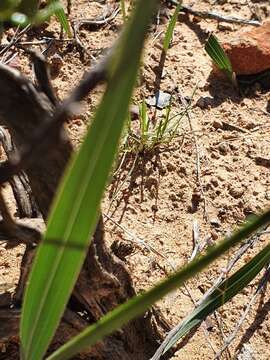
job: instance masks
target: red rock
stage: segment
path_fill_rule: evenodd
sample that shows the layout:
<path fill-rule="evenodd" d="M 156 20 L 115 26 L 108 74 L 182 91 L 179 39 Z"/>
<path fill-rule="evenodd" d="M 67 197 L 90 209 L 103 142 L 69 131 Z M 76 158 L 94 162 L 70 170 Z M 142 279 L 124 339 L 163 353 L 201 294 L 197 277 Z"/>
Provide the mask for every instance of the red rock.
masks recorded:
<path fill-rule="evenodd" d="M 232 38 L 230 42 L 223 44 L 225 50 L 229 57 L 231 61 L 234 72 L 238 75 L 247 75 L 254 74 L 270 69 L 270 21 L 268 20 L 259 27 L 254 28 L 250 31 L 239 32 Z"/>

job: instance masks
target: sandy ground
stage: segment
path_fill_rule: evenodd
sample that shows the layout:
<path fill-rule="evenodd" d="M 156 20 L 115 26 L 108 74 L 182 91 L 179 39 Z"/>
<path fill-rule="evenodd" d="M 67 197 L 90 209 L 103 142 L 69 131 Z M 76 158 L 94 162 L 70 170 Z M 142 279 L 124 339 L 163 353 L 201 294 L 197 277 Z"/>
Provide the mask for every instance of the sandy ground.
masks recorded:
<path fill-rule="evenodd" d="M 137 291 L 147 289 L 173 270 L 188 261 L 193 251 L 193 229 L 197 223 L 199 230 L 198 239 L 200 243 L 217 241 L 243 221 L 247 215 L 261 211 L 268 206 L 270 198 L 269 164 L 259 163 L 256 159 L 270 157 L 269 93 L 262 91 L 255 85 L 244 98 L 230 84 L 211 76 L 211 62 L 203 48 L 209 32 L 213 31 L 221 41 L 229 40 L 233 34 L 243 26 L 181 15 L 175 29 L 173 41 L 166 59 L 160 89 L 173 95 L 172 114 L 176 114 L 185 109 L 180 96 L 192 101 L 188 113 L 179 120 L 179 134 L 172 140 L 144 154 L 119 156 L 123 160 L 107 191 L 102 210 L 107 214 L 106 227 L 109 242 L 117 242 L 128 250 L 124 260 L 131 274 Z M 80 53 L 66 43 L 50 49 L 49 61 L 53 63 L 61 62 L 53 78 L 53 84 L 61 100 L 79 80 L 85 71 L 116 38 L 122 26 L 122 19 L 120 13 L 114 20 L 97 29 L 82 28 L 78 33 L 87 53 L 82 60 Z M 254 293 L 259 280 L 257 279 L 232 301 L 211 317 L 211 327 L 202 324 L 197 331 L 183 341 L 172 359 L 214 359 L 214 352 L 221 348 L 226 337 L 231 334 Z M 270 326 L 269 309 L 269 287 L 255 301 L 228 351 L 223 352 L 222 359 L 269 359 Z M 190 282 L 186 288 L 174 292 L 163 299 L 158 305 L 166 319 L 172 326 L 177 324 L 194 308 L 194 304 L 211 285 L 224 269 L 235 254 L 235 250 Z M 134 97 L 134 103 L 154 95 L 156 74 L 162 47 L 162 41 L 171 11 L 167 10 L 162 12 L 159 25 L 150 32 L 144 56 L 144 64 Z M 244 18 L 251 18 L 251 9 L 255 10 L 263 19 L 270 15 L 268 1 L 232 1 L 201 1 L 194 4 L 200 10 L 211 10 Z M 83 105 L 81 115 L 71 120 L 68 125 L 74 143 L 79 145 L 103 89 L 99 87 Z M 0 262 L 1 284 L 8 284 L 11 277 L 17 276 L 22 249 L 8 250 L 0 247 Z M 94 1 L 73 1 L 70 18 L 74 20 L 83 17 L 94 18 L 102 13 L 105 6 Z M 267 235 L 259 238 L 254 247 L 238 262 L 233 271 L 240 267 L 267 242 Z M 25 57 L 19 52 L 20 65 L 24 73 L 31 77 L 31 69 Z M 49 33 L 58 31 L 59 25 L 54 22 L 44 30 Z M 138 247 L 138 240 L 142 240 L 158 252 L 149 251 L 143 246 Z M 157 111 L 156 118 L 162 117 L 162 111 Z M 155 109 L 149 108 L 149 113 L 152 117 Z"/>

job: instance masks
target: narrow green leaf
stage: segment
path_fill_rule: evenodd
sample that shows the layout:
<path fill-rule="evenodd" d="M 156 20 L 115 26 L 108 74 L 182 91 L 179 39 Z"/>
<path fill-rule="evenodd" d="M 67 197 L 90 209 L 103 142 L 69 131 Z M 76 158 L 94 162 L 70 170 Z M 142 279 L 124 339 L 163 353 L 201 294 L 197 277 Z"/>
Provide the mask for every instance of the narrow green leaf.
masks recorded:
<path fill-rule="evenodd" d="M 69 38 L 72 38 L 72 34 L 69 22 L 65 13 L 63 6 L 60 1 L 56 0 L 50 0 L 49 2 L 50 4 L 57 3 L 58 3 L 59 7 L 55 12 L 55 14 L 58 19 L 64 30 L 67 34 Z"/>
<path fill-rule="evenodd" d="M 173 15 L 170 20 L 169 24 L 167 28 L 163 45 L 163 50 L 164 48 L 165 54 L 168 50 L 173 36 L 174 29 L 176 25 L 176 24 L 180 9 L 181 9 L 181 4 L 179 3 L 176 7 L 176 8 Z"/>
<path fill-rule="evenodd" d="M 201 323 L 204 319 L 220 307 L 230 300 L 247 286 L 270 261 L 270 245 L 268 245 L 255 256 L 245 265 L 234 274 L 223 282 L 210 294 L 207 297 L 192 313 L 183 320 L 183 322 L 171 331 L 166 338 L 151 360 L 157 360 L 179 341 L 184 336 L 195 327 Z"/>
<path fill-rule="evenodd" d="M 121 327 L 127 322 L 143 313 L 157 301 L 170 292 L 178 288 L 187 280 L 202 270 L 232 247 L 251 235 L 262 227 L 270 223 L 270 210 L 260 216 L 252 218 L 230 237 L 225 239 L 217 245 L 210 247 L 205 255 L 200 255 L 180 270 L 163 281 L 148 291 L 133 298 L 107 314 L 96 323 L 86 329 L 80 334 L 64 345 L 48 358 L 48 360 L 64 360 L 72 358 L 75 354 L 92 345 Z"/>
<path fill-rule="evenodd" d="M 147 111 L 147 106 L 145 102 L 145 100 L 143 100 L 142 104 L 141 104 L 139 109 L 140 117 L 140 127 L 141 135 L 144 141 L 147 136 L 147 135 L 149 128 L 150 123 Z"/>
<path fill-rule="evenodd" d="M 205 46 L 205 49 L 207 53 L 218 67 L 219 69 L 223 71 L 232 79 L 233 75 L 233 71 L 231 63 L 229 58 L 226 54 L 224 50 L 219 43 L 219 42 L 215 35 L 211 34 Z"/>
<path fill-rule="evenodd" d="M 20 330 L 22 359 L 31 360 L 38 360 L 42 359 L 55 332 L 82 266 L 88 246 L 99 216 L 99 206 L 115 155 L 125 119 L 127 115 L 133 88 L 135 83 L 145 37 L 157 0 L 139 0 L 135 12 L 122 36 L 110 65 L 110 79 L 107 88 L 85 140 L 79 152 L 74 158 L 61 185 L 50 216 L 44 240 L 37 251 L 24 298 Z M 63 246 L 56 246 L 55 241 L 50 242 L 50 239 L 61 239 Z"/>

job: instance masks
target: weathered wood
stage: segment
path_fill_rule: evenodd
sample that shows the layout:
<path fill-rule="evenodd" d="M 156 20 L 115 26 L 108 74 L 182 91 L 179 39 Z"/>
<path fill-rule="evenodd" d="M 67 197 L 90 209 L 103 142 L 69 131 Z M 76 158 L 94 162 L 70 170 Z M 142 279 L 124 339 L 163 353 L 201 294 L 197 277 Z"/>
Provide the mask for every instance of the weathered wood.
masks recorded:
<path fill-rule="evenodd" d="M 18 217 L 22 218 L 26 218 L 41 217 L 38 207 L 34 199 L 29 182 L 29 180 L 25 172 L 22 172 L 17 175 L 13 176 L 10 180 L 10 182 L 17 205 Z M 8 161 L 13 157 L 12 156 L 16 151 L 15 147 L 8 130 L 3 127 L 0 127 L 0 133 L 1 143 L 6 154 Z"/>
<path fill-rule="evenodd" d="M 18 71 L 0 64 L 0 114 L 1 124 L 7 127 L 10 131 L 14 142 L 18 150 L 27 145 L 30 139 L 42 126 L 46 122 L 50 122 L 54 110 L 53 106 L 45 94 L 37 91 L 32 83 L 21 75 Z M 27 175 L 28 175 L 32 192 L 44 217 L 47 218 L 51 202 L 64 169 L 69 159 L 73 149 L 70 141 L 64 129 L 61 134 L 61 138 L 56 134 L 50 134 L 55 140 L 55 146 L 48 151 L 44 151 L 44 156 L 32 166 L 27 169 Z"/>

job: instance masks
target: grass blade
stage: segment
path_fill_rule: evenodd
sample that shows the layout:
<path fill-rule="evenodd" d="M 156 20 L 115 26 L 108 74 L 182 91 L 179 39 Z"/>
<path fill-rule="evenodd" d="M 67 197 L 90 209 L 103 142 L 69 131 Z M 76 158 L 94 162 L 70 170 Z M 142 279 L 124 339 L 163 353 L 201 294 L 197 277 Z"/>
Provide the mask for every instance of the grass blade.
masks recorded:
<path fill-rule="evenodd" d="M 55 14 L 56 16 L 69 38 L 72 38 L 72 34 L 69 22 L 65 13 L 63 6 L 60 1 L 56 0 L 50 0 L 49 4 L 57 3 L 60 5 L 61 5 L 55 12 Z"/>
<path fill-rule="evenodd" d="M 163 45 L 163 49 L 165 52 L 165 54 L 168 50 L 173 36 L 174 29 L 176 24 L 180 9 L 181 9 L 181 4 L 179 3 L 176 7 L 176 8 L 173 15 L 170 20 L 168 27 L 166 31 L 165 37 Z"/>
<path fill-rule="evenodd" d="M 157 301 L 167 294 L 180 286 L 187 280 L 196 274 L 242 240 L 250 236 L 256 231 L 270 223 L 270 210 L 259 216 L 250 220 L 230 237 L 225 239 L 217 245 L 210 247 L 205 255 L 200 255 L 177 272 L 166 279 L 162 282 L 143 294 L 141 294 L 118 307 L 106 315 L 99 321 L 86 329 L 80 334 L 64 345 L 48 358 L 48 360 L 65 360 L 70 358 L 80 351 L 92 345 L 119 328 L 132 319 L 138 316 L 144 312 Z"/>
<path fill-rule="evenodd" d="M 188 334 L 188 332 L 198 325 L 208 316 L 231 299 L 247 286 L 270 261 L 270 245 L 268 245 L 259 253 L 255 256 L 245 265 L 234 274 L 219 285 L 192 313 L 179 325 L 170 332 L 165 340 L 151 360 L 159 360 L 162 355 L 166 353 L 169 349 L 175 345 L 179 339 Z"/>
<path fill-rule="evenodd" d="M 86 251 L 95 228 L 99 213 L 99 206 L 111 168 L 117 148 L 124 122 L 126 118 L 140 60 L 145 37 L 157 0 L 139 0 L 135 12 L 122 36 L 110 65 L 110 78 L 107 88 L 85 140 L 79 152 L 73 160 L 63 181 L 54 204 L 49 220 L 45 237 L 37 252 L 29 279 L 24 299 L 20 330 L 22 359 L 33 360 L 38 360 L 42 359 L 56 330 L 77 278 L 84 260 Z M 49 239 L 61 239 L 63 246 L 57 246 Z M 77 248 L 68 244 L 79 245 Z"/>
<path fill-rule="evenodd" d="M 224 50 L 219 43 L 218 39 L 215 35 L 211 34 L 205 46 L 205 49 L 207 53 L 220 70 L 224 71 L 231 80 L 233 79 L 233 71 L 231 63 L 229 58 L 226 54 Z"/>
<path fill-rule="evenodd" d="M 140 118 L 140 130 L 143 141 L 144 140 L 146 139 L 148 134 L 150 122 L 147 111 L 147 106 L 144 100 L 143 101 L 140 107 L 139 111 L 140 115 L 139 120 Z"/>

